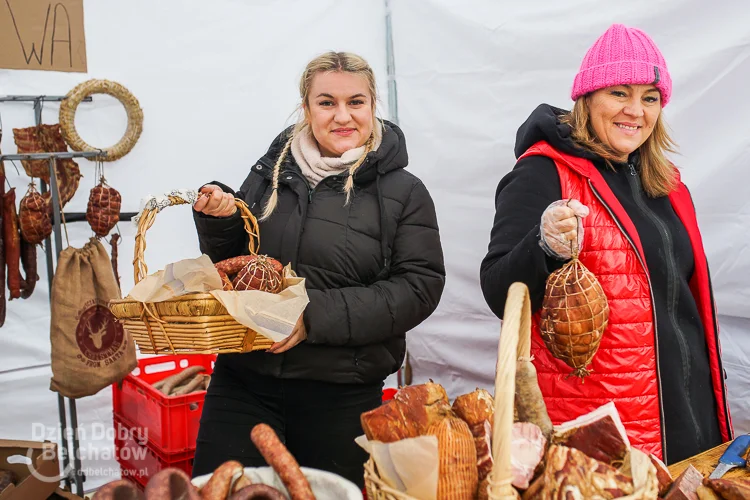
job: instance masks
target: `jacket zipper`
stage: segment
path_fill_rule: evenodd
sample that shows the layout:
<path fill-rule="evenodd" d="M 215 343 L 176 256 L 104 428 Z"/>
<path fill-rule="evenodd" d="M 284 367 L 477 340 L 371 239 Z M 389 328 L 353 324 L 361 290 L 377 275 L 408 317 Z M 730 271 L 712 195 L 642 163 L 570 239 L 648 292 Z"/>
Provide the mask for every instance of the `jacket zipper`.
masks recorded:
<path fill-rule="evenodd" d="M 658 331 L 655 308 L 655 302 L 652 289 L 652 285 L 647 267 L 634 243 L 613 212 L 594 187 L 590 179 L 586 179 L 590 188 L 597 199 L 604 206 L 619 229 L 634 251 L 646 275 L 649 287 L 649 291 L 652 308 L 652 317 L 654 328 L 657 379 L 660 416 L 662 426 L 661 439 L 663 454 L 663 461 L 668 464 L 667 457 L 667 451 L 664 421 L 665 423 L 662 396 L 662 389 L 659 364 Z"/>
<path fill-rule="evenodd" d="M 695 429 L 699 442 L 703 442 L 703 436 L 695 416 L 690 398 L 689 383 L 691 375 L 691 366 L 688 347 L 678 321 L 675 316 L 675 309 L 678 301 L 677 292 L 676 264 L 673 254 L 673 242 L 668 230 L 662 221 L 646 205 L 641 194 L 640 180 L 633 164 L 628 162 L 630 173 L 627 179 L 632 191 L 634 201 L 643 214 L 657 227 L 665 247 L 665 253 L 667 278 L 667 315 L 679 342 L 683 368 L 686 375 L 684 382 L 685 393 L 688 401 L 689 415 Z"/>

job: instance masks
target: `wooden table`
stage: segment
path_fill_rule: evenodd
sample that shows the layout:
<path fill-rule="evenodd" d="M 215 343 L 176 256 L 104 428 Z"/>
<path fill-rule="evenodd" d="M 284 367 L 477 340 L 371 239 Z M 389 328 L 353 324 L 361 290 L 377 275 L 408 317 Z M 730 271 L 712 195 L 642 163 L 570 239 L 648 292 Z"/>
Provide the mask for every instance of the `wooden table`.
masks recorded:
<path fill-rule="evenodd" d="M 691 464 L 706 477 L 710 475 L 718 464 L 720 457 L 731 443 L 727 442 L 710 450 L 672 465 L 667 468 L 675 479 Z M 725 478 L 743 478 L 750 479 L 750 469 L 746 468 L 733 468 L 722 477 Z"/>

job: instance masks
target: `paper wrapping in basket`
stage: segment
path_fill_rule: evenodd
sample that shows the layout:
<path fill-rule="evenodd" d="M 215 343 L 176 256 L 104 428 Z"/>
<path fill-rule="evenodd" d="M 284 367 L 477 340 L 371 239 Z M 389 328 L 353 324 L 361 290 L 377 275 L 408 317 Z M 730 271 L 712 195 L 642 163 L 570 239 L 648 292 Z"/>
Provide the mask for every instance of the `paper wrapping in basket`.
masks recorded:
<path fill-rule="evenodd" d="M 187 259 L 168 264 L 163 270 L 147 276 L 133 287 L 128 296 L 134 300 L 145 303 L 162 302 L 189 293 L 205 293 L 222 287 L 222 281 L 211 260 L 206 254 L 196 259 Z"/>
<path fill-rule="evenodd" d="M 211 293 L 237 322 L 265 336 L 275 342 L 279 342 L 291 334 L 295 325 L 309 302 L 305 285 L 305 279 L 297 277 L 289 265 L 284 268 L 284 289 L 277 294 L 254 290 L 240 291 L 222 291 L 222 281 L 214 265 L 207 255 L 194 259 L 186 259 L 167 265 L 164 270 L 145 277 L 129 292 L 129 297 L 139 302 L 148 303 L 160 302 L 189 293 Z"/>
<path fill-rule="evenodd" d="M 413 438 L 408 438 L 389 443 L 384 443 L 377 441 L 369 441 L 364 435 L 355 439 L 355 442 L 371 455 L 377 467 L 380 479 L 394 489 L 421 500 L 436 500 L 437 496 L 439 464 L 438 441 L 437 436 L 421 436 Z"/>

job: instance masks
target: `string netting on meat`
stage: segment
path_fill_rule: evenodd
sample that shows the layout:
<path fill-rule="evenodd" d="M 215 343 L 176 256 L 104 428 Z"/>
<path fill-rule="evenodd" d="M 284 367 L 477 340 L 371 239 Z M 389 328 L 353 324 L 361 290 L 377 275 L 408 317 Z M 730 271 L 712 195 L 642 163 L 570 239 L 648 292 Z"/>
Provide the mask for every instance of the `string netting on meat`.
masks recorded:
<path fill-rule="evenodd" d="M 95 178 L 99 178 L 99 183 L 90 192 L 89 200 L 86 214 L 86 218 L 93 231 L 98 238 L 105 238 L 119 221 L 120 217 L 121 201 L 121 196 L 119 192 L 107 184 L 103 170 L 103 164 L 100 159 L 97 159 Z"/>
<path fill-rule="evenodd" d="M 609 309 L 607 298 L 598 279 L 579 259 L 577 240 L 571 241 L 572 259 L 561 268 L 550 275 L 547 281 L 541 312 L 540 331 L 545 344 L 554 357 L 561 360 L 574 369 L 568 376 L 577 376 L 583 379 L 590 375 L 591 371 L 588 367 L 597 351 L 608 323 Z"/>
<path fill-rule="evenodd" d="M 238 273 L 233 282 L 234 290 L 247 290 L 252 289 L 275 293 L 280 292 L 283 286 L 283 280 L 281 274 L 274 267 L 273 263 L 263 255 L 259 255 L 250 262 Z"/>

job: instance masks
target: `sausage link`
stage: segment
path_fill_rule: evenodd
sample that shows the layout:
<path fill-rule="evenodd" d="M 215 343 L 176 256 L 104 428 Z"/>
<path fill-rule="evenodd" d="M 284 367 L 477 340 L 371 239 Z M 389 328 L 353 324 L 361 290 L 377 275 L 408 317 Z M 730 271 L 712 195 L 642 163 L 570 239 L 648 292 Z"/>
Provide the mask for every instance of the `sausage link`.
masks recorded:
<path fill-rule="evenodd" d="M 15 188 L 11 188 L 3 197 L 3 228 L 4 244 L 7 272 L 7 281 L 11 300 L 21 297 L 21 288 L 23 279 L 20 273 L 20 236 L 15 204 Z"/>
<path fill-rule="evenodd" d="M 216 269 L 221 272 L 223 272 L 228 275 L 233 275 L 238 273 L 243 267 L 256 258 L 255 256 L 251 255 L 241 255 L 243 256 L 232 257 L 219 262 L 215 264 Z"/>
<path fill-rule="evenodd" d="M 0 326 L 3 326 L 6 318 L 6 293 L 5 289 L 6 275 L 6 258 L 5 254 L 3 222 L 4 220 L 2 207 L 0 207 Z M 0 201 L 4 200 L 5 190 L 5 169 L 4 164 L 0 161 Z M 0 130 L 0 136 L 2 135 Z"/>
<path fill-rule="evenodd" d="M 187 383 L 176 389 L 171 393 L 171 396 L 183 395 L 188 394 L 196 390 L 203 390 L 202 387 L 204 379 L 202 374 L 197 374 Z"/>
<path fill-rule="evenodd" d="M 36 245 L 28 242 L 21 238 L 20 244 L 21 246 L 21 262 L 24 272 L 25 277 L 22 283 L 21 298 L 26 299 L 31 296 L 35 288 L 36 283 L 39 279 L 37 272 L 37 254 Z"/>
<path fill-rule="evenodd" d="M 233 483 L 243 477 L 244 469 L 242 464 L 233 460 L 225 462 L 216 468 L 206 484 L 201 488 L 200 492 L 202 500 L 226 500 L 232 489 Z"/>
<path fill-rule="evenodd" d="M 134 483 L 124 479 L 114 481 L 110 482 L 99 488 L 93 496 L 92 500 L 145 500 L 144 494 L 138 488 Z"/>
<path fill-rule="evenodd" d="M 118 241 L 120 238 L 119 234 L 116 233 L 111 236 L 111 248 L 112 246 L 111 255 L 111 261 L 114 275 L 119 289 L 121 288 L 119 275 L 118 270 L 118 265 L 117 261 L 118 257 Z"/>
<path fill-rule="evenodd" d="M 518 359 L 515 378 L 515 407 L 517 410 L 520 422 L 528 422 L 538 425 L 547 440 L 549 440 L 553 430 L 553 426 L 547 411 L 546 405 L 539 387 L 536 369 L 532 362 L 527 359 Z"/>
<path fill-rule="evenodd" d="M 265 424 L 258 424 L 251 430 L 251 440 L 269 465 L 275 470 L 285 485 L 292 500 L 316 500 L 308 481 L 300 469 L 299 465 L 295 459 L 280 440 L 272 428 Z"/>
<path fill-rule="evenodd" d="M 278 490 L 270 486 L 262 484 L 254 484 L 243 488 L 231 495 L 228 500 L 286 500 L 286 496 Z"/>
<path fill-rule="evenodd" d="M 173 467 L 169 467 L 160 471 L 150 478 L 145 489 L 146 500 L 202 500 L 197 488 L 193 486 L 190 479 L 184 471 Z"/>
<path fill-rule="evenodd" d="M 205 370 L 205 367 L 197 365 L 186 368 L 180 372 L 164 379 L 158 390 L 166 395 L 170 395 L 174 388 L 178 386 L 182 381 L 186 381 L 200 372 Z"/>

